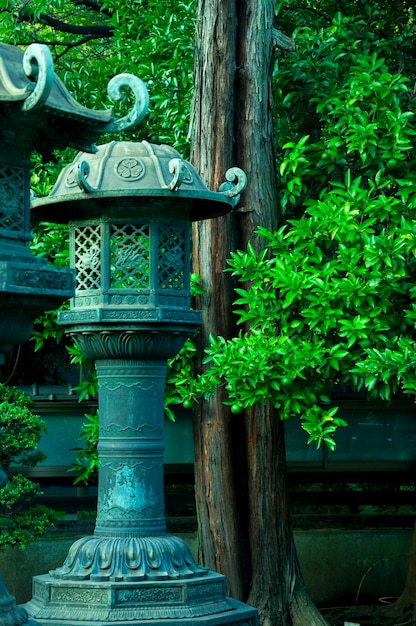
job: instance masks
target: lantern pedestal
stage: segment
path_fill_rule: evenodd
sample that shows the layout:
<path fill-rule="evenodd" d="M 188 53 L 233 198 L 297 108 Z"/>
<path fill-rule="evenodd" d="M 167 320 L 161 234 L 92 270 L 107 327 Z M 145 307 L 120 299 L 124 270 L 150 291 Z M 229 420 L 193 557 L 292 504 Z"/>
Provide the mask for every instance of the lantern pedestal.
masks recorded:
<path fill-rule="evenodd" d="M 226 597 L 225 577 L 195 563 L 187 545 L 181 538 L 166 534 L 164 507 L 163 458 L 164 445 L 163 432 L 166 359 L 174 355 L 195 327 L 191 324 L 142 324 L 125 328 L 86 326 L 72 327 L 70 332 L 82 351 L 95 360 L 99 387 L 100 432 L 98 448 L 100 461 L 97 520 L 94 535 L 82 538 L 73 544 L 63 565 L 49 574 L 34 578 L 33 599 L 25 606 L 30 615 L 43 625 L 83 624 L 101 622 L 113 622 L 125 626 L 141 621 L 178 626 L 183 624 L 253 626 L 257 623 L 257 612 L 250 607 Z"/>

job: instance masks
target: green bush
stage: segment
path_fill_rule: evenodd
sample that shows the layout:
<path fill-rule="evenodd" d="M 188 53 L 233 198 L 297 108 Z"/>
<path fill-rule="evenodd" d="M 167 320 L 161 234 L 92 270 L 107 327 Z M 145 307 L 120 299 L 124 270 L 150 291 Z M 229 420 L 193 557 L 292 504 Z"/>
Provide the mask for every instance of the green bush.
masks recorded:
<path fill-rule="evenodd" d="M 337 409 L 331 402 L 331 391 L 338 384 L 387 402 L 401 392 L 416 393 L 414 328 L 416 317 L 416 223 L 414 217 L 416 207 L 414 77 L 407 65 L 397 66 L 397 51 L 405 41 L 415 42 L 415 30 L 411 23 L 387 42 L 378 29 L 378 13 L 368 10 L 367 17 L 337 15 L 323 28 L 301 27 L 293 33 L 297 49 L 279 58 L 275 76 L 277 111 L 275 122 L 281 226 L 274 234 L 261 227 L 257 230 L 264 247 L 258 252 L 250 244 L 246 250 L 232 253 L 229 268 L 238 284 L 235 312 L 242 331 L 231 340 L 212 336 L 206 359 L 207 368 L 200 384 L 207 396 L 216 385 L 224 385 L 232 411 L 236 413 L 256 403 L 272 403 L 282 419 L 299 418 L 310 442 L 335 448 L 334 432 L 345 421 L 335 416 Z"/>
<path fill-rule="evenodd" d="M 8 388 L 0 383 L 0 438 L 1 442 L 0 457 L 0 466 L 6 473 L 10 473 L 12 465 L 33 467 L 45 458 L 44 454 L 38 450 L 38 444 L 41 436 L 45 429 L 45 423 L 36 415 L 31 412 L 30 407 L 31 401 L 23 392 L 15 388 Z M 55 521 L 57 516 L 55 512 L 43 506 L 33 504 L 34 498 L 42 493 L 39 486 L 21 474 L 14 474 L 0 491 L 0 548 L 10 545 L 24 547 L 31 541 L 43 534 L 50 525 Z"/>

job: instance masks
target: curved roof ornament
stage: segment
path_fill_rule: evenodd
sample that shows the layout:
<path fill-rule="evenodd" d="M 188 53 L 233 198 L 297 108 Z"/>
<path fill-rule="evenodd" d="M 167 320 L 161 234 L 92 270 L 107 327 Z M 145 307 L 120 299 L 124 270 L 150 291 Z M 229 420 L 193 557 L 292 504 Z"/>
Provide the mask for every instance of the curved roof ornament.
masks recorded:
<path fill-rule="evenodd" d="M 148 111 L 149 103 L 149 96 L 147 88 L 145 84 L 140 78 L 128 73 L 122 73 L 112 78 L 108 84 L 107 91 L 109 98 L 114 102 L 122 101 L 124 97 L 123 89 L 130 89 L 133 93 L 134 99 L 134 103 L 133 107 L 128 114 L 121 118 L 112 122 L 111 131 L 118 132 L 128 129 L 138 124 L 144 117 Z"/>
<path fill-rule="evenodd" d="M 71 96 L 64 84 L 54 72 L 53 60 L 49 48 L 43 44 L 31 44 L 24 52 L 16 46 L 0 43 L 0 113 L 3 128 L 21 135 L 21 129 L 30 128 L 27 138 L 31 143 L 31 147 L 47 155 L 54 149 L 69 146 L 89 152 L 96 152 L 95 143 L 102 134 L 110 132 L 119 132 L 131 128 L 139 123 L 147 113 L 149 104 L 149 97 L 146 85 L 141 79 L 131 74 L 123 73 L 111 79 L 108 86 L 108 94 L 113 103 L 123 100 L 125 91 L 132 91 L 135 100 L 130 111 L 123 118 L 115 119 L 112 107 L 98 111 L 82 106 Z"/>
<path fill-rule="evenodd" d="M 219 192 L 223 193 L 230 199 L 233 206 L 236 206 L 240 199 L 241 194 L 247 186 L 247 176 L 245 172 L 240 168 L 236 167 L 232 167 L 226 171 L 225 176 L 227 182 L 222 183 L 219 188 Z"/>
<path fill-rule="evenodd" d="M 54 66 L 52 56 L 49 49 L 44 45 L 33 43 L 26 50 L 23 57 L 23 69 L 27 77 L 34 80 L 33 87 L 29 84 L 27 90 L 29 95 L 25 99 L 21 109 L 27 111 L 45 103 L 50 94 L 53 85 L 54 77 Z"/>
<path fill-rule="evenodd" d="M 136 219 L 140 211 L 144 214 L 182 215 L 193 221 L 212 218 L 232 212 L 248 180 L 241 168 L 232 168 L 226 172 L 227 182 L 222 184 L 219 192 L 209 190 L 191 163 L 185 161 L 175 149 L 167 145 L 152 144 L 146 141 L 113 141 L 99 146 L 95 154 L 79 152 L 73 162 L 62 169 L 54 186 L 47 197 L 36 199 L 32 202 L 32 211 L 41 220 L 66 223 L 72 220 L 84 219 L 86 213 L 92 218 L 111 208 L 112 216 L 122 215 L 124 220 L 130 216 Z"/>
<path fill-rule="evenodd" d="M 174 175 L 172 179 L 168 185 L 168 188 L 173 191 L 177 191 L 179 189 L 183 182 L 187 172 L 186 166 L 181 158 L 174 158 L 169 161 L 169 172 Z"/>

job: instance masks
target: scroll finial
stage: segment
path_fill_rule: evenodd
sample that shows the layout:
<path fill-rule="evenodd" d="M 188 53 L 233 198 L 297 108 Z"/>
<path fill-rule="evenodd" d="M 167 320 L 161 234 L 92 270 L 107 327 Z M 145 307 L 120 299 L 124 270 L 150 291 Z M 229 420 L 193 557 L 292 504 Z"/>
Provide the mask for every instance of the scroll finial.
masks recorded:
<path fill-rule="evenodd" d="M 74 173 L 75 179 L 80 189 L 86 193 L 91 193 L 97 190 L 89 184 L 87 180 L 88 175 L 90 171 L 89 165 L 86 161 L 82 160 L 77 163 L 74 169 Z"/>
<path fill-rule="evenodd" d="M 51 91 L 54 79 L 54 68 L 52 56 L 49 49 L 46 45 L 34 43 L 28 46 L 23 57 L 23 69 L 27 77 L 34 79 L 34 87 L 24 101 L 22 108 L 25 111 L 32 109 L 44 103 L 47 99 Z"/>
<path fill-rule="evenodd" d="M 247 183 L 247 176 L 244 171 L 240 168 L 236 167 L 232 167 L 226 171 L 225 177 L 227 182 L 222 183 L 219 189 L 219 191 L 223 193 L 230 198 L 234 206 L 236 206 L 240 199 L 240 195 L 246 187 Z"/>
<path fill-rule="evenodd" d="M 142 120 L 148 111 L 149 103 L 149 94 L 145 83 L 140 78 L 128 73 L 122 73 L 112 78 L 108 85 L 107 92 L 110 99 L 114 102 L 122 101 L 124 97 L 123 90 L 128 89 L 132 91 L 134 96 L 134 103 L 133 107 L 127 115 L 119 119 L 112 122 L 110 130 L 113 132 L 120 132 L 136 125 Z"/>
<path fill-rule="evenodd" d="M 179 158 L 174 158 L 169 161 L 169 172 L 174 175 L 168 186 L 171 191 L 177 191 L 183 182 L 186 171 L 183 161 Z"/>

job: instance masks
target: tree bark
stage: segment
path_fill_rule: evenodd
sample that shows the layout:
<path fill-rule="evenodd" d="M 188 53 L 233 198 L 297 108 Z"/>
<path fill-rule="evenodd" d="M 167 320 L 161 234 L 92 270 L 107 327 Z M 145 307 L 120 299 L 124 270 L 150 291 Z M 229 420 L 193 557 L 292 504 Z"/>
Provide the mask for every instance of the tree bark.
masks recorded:
<path fill-rule="evenodd" d="M 225 171 L 234 164 L 234 112 L 236 64 L 235 52 L 237 23 L 235 0 L 197 0 L 197 18 L 195 89 L 192 114 L 193 142 L 193 161 L 202 178 L 211 189 L 217 189 L 223 180 Z M 195 415 L 195 440 L 196 460 L 195 467 L 200 535 L 200 558 L 212 569 L 227 576 L 228 592 L 239 600 L 244 596 L 242 580 L 242 534 L 239 519 L 237 488 L 235 483 L 232 448 L 233 440 L 231 412 L 223 405 L 223 393 L 220 389 L 211 399 L 200 403 Z M 204 311 L 204 322 L 201 337 L 201 345 L 206 345 L 209 333 L 230 337 L 234 331 L 231 317 L 232 293 L 231 277 L 223 272 L 229 253 L 236 245 L 234 216 L 229 215 L 220 218 L 195 223 L 193 241 L 193 270 L 201 276 L 201 283 L 206 292 L 197 305 Z"/>
<path fill-rule="evenodd" d="M 245 415 L 247 439 L 247 461 L 250 468 L 249 477 L 249 541 L 252 569 L 252 580 L 248 602 L 258 608 L 262 624 L 281 624 L 286 626 L 291 624 L 289 600 L 290 590 L 295 585 L 297 574 L 297 561 L 291 533 L 286 490 L 286 470 L 283 425 L 270 407 L 256 406 Z"/>
<path fill-rule="evenodd" d="M 277 193 L 273 140 L 272 93 L 274 0 L 198 0 L 195 63 L 195 90 L 192 115 L 193 163 L 210 189 L 217 189 L 227 168 L 235 165 L 244 169 L 248 176 L 248 186 L 235 213 L 222 218 L 196 223 L 194 230 L 193 264 L 208 292 L 198 302 L 203 311 L 202 345 L 206 344 L 210 333 L 230 338 L 234 330 L 232 316 L 233 285 L 229 274 L 223 271 L 232 250 L 246 247 L 249 241 L 258 249 L 262 245 L 254 231 L 260 224 L 273 231 L 277 225 Z M 256 406 L 240 415 L 232 415 L 223 403 L 224 391 L 220 389 L 209 401 L 201 401 L 195 416 L 196 483 L 201 553 L 204 564 L 226 575 L 230 594 L 258 607 L 262 626 L 321 626 L 326 624 L 308 597 L 300 575 L 291 530 L 287 499 L 284 427 L 271 406 Z"/>

